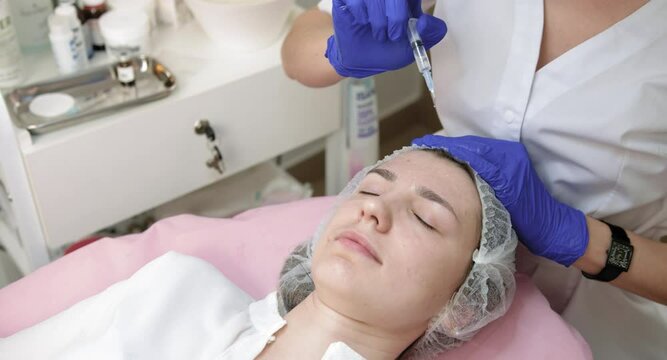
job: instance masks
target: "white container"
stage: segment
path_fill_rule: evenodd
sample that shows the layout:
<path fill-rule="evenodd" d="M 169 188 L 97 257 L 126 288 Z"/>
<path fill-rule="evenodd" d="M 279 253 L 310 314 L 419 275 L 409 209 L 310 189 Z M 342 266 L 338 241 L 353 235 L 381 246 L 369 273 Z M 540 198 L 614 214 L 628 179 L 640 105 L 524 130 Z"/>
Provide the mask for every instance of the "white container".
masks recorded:
<path fill-rule="evenodd" d="M 18 40 L 15 29 L 12 25 L 8 0 L 0 0 L 0 24 L 9 24 L 0 28 L 0 87 L 10 87 L 18 84 L 22 79 L 23 72 L 22 65 L 22 57 Z"/>
<path fill-rule="evenodd" d="M 379 133 L 378 110 L 377 99 L 375 91 L 375 83 L 373 77 L 362 79 L 348 79 L 347 119 L 346 128 L 348 131 L 347 135 L 348 173 L 348 180 L 365 167 L 374 164 L 378 161 L 379 153 Z"/>
<path fill-rule="evenodd" d="M 156 5 L 155 0 L 108 0 L 107 3 L 110 8 L 116 10 L 122 10 L 139 11 L 143 12 L 148 16 L 150 23 L 151 27 L 155 27 L 157 22 L 156 15 Z"/>
<path fill-rule="evenodd" d="M 276 41 L 285 28 L 288 16 L 294 5 L 294 0 L 256 0 L 240 1 L 228 0 L 224 1 L 202 0 L 185 0 L 195 17 L 209 37 L 222 48 L 237 51 L 254 51 L 267 47 Z"/>
<path fill-rule="evenodd" d="M 99 22 L 100 30 L 105 41 L 106 51 L 110 56 L 116 59 L 123 57 L 130 57 L 142 54 L 148 54 L 150 50 L 150 25 L 148 16 L 144 13 L 140 11 L 124 10 L 111 10 L 100 17 Z"/>
<path fill-rule="evenodd" d="M 91 58 L 93 54 L 92 40 L 79 19 L 77 8 L 72 4 L 62 3 L 55 8 L 54 13 L 69 18 L 71 30 L 75 38 L 76 45 L 81 44 L 84 48 L 86 52 L 87 58 Z"/>
<path fill-rule="evenodd" d="M 47 20 L 53 9 L 53 5 L 51 0 L 11 0 L 12 13 L 12 17 L 18 36 L 19 41 L 24 50 L 33 51 L 47 48 L 49 43 L 48 34 L 49 30 Z"/>
<path fill-rule="evenodd" d="M 88 66 L 88 59 L 85 47 L 83 43 L 83 36 L 80 25 L 76 34 L 72 29 L 72 23 L 69 16 L 58 14 L 54 14 L 49 17 L 48 21 L 50 30 L 49 37 L 53 53 L 60 72 L 63 74 L 68 74 L 83 70 Z"/>

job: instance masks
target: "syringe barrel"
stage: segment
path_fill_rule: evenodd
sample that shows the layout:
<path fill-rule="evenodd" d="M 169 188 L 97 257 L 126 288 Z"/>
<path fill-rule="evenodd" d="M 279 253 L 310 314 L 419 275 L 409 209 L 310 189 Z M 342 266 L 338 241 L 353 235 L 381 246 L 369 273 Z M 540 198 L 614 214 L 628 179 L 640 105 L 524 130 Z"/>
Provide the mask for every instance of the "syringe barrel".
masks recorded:
<path fill-rule="evenodd" d="M 413 50 L 413 54 L 417 65 L 420 72 L 426 71 L 431 69 L 430 63 L 424 46 L 420 36 L 417 30 L 417 18 L 410 18 L 408 21 L 408 36 L 410 44 Z"/>

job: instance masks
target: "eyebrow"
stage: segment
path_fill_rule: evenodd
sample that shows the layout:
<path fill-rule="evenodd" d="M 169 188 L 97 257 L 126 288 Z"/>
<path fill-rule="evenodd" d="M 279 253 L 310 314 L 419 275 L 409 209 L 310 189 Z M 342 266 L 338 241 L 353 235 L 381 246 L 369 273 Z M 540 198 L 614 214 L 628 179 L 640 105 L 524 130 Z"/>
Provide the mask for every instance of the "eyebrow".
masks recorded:
<path fill-rule="evenodd" d="M 416 190 L 417 194 L 423 198 L 435 202 L 448 209 L 454 216 L 458 220 L 459 220 L 457 215 L 450 203 L 432 190 L 426 187 L 422 186 L 418 186 Z M 368 172 L 377 174 L 382 177 L 388 181 L 392 182 L 397 179 L 397 175 L 393 172 L 389 170 L 381 168 L 373 168 Z"/>

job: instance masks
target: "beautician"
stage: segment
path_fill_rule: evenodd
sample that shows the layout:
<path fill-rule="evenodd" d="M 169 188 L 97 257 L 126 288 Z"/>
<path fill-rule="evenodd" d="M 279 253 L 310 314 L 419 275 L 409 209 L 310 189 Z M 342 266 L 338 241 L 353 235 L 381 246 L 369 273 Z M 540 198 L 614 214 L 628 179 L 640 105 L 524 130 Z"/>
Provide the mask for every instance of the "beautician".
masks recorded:
<path fill-rule="evenodd" d="M 287 75 L 309 86 L 328 86 L 346 77 L 364 77 L 404 67 L 414 61 L 405 34 L 408 17 L 418 17 L 418 29 L 426 47 L 431 48 L 436 108 L 448 138 L 427 135 L 414 143 L 447 149 L 455 156 L 467 162 L 489 182 L 510 212 L 520 239 L 531 252 L 544 258 L 534 270 L 536 281 L 552 278 L 541 287 L 547 295 L 575 289 L 569 303 L 563 303 L 563 316 L 581 332 L 599 359 L 664 359 L 667 355 L 667 210 L 667 0 L 493 0 L 439 0 L 432 16 L 423 14 L 419 0 L 323 0 L 318 9 L 308 10 L 297 19 L 283 46 L 283 61 Z"/>

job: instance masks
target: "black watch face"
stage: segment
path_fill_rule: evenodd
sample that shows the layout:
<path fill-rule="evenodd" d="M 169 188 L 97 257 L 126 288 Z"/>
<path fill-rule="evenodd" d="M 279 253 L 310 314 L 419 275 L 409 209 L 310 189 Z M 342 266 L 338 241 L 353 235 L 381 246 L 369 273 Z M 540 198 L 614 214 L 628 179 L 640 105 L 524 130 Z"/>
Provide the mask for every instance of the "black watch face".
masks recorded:
<path fill-rule="evenodd" d="M 609 250 L 607 262 L 610 265 L 620 268 L 624 271 L 628 271 L 632 257 L 633 251 L 633 247 L 629 245 L 612 241 L 611 246 Z"/>

